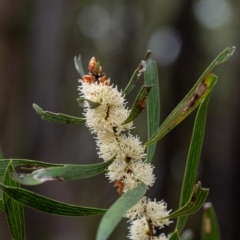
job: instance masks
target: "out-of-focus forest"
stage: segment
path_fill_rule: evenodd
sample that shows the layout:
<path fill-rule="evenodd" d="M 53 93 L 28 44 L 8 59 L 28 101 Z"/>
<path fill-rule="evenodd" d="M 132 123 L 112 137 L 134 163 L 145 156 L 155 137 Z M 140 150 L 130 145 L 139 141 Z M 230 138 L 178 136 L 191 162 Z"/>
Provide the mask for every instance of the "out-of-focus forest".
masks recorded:
<path fill-rule="evenodd" d="M 0 144 L 5 158 L 23 158 L 58 163 L 96 163 L 101 161 L 97 156 L 93 137 L 84 125 L 56 124 L 42 120 L 31 105 L 35 103 L 46 110 L 82 117 L 82 110 L 76 102 L 79 76 L 74 66 L 74 56 L 81 54 L 86 71 L 89 59 L 93 56 L 100 60 L 102 67 L 112 83 L 117 84 L 119 89 L 124 88 L 138 64 L 144 57 L 146 50 L 151 49 L 153 58 L 157 61 L 158 66 L 161 96 L 161 123 L 185 95 L 213 59 L 226 47 L 235 45 L 237 50 L 233 57 L 225 64 L 217 67 L 214 72 L 219 78 L 210 99 L 204 143 L 198 180 L 202 182 L 203 187 L 210 187 L 208 201 L 212 202 L 219 218 L 222 239 L 240 239 L 239 229 L 240 197 L 238 190 L 240 170 L 239 124 L 240 120 L 240 62 L 239 58 L 240 38 L 240 0 L 187 0 L 169 1 L 165 0 L 141 1 L 114 1 L 38 0 L 32 1 L 0 0 Z M 155 185 L 148 191 L 147 195 L 158 200 L 164 199 L 168 204 L 168 209 L 177 210 L 184 167 L 193 126 L 195 112 L 158 143 L 154 161 L 157 180 Z M 64 217 L 54 216 L 25 208 L 26 228 L 27 239 L 42 240 L 57 240 L 94 239 L 101 216 L 97 217 Z M 119 197 L 115 189 L 102 174 L 93 178 L 70 182 L 48 182 L 36 187 L 27 187 L 27 189 L 57 200 L 84 206 L 107 208 Z M 136 127 L 133 133 L 138 134 L 144 143 L 147 138 L 146 111 L 134 122 Z M 200 239 L 201 212 L 189 217 L 187 227 L 193 229 L 196 240 Z M 124 219 L 114 232 L 110 239 L 126 239 L 128 225 Z M 0 214 L 0 230 L 1 240 L 11 239 L 4 213 Z M 130 108 L 140 87 L 144 83 L 142 78 L 128 99 Z M 174 229 L 173 225 L 162 230 L 167 234 Z"/>

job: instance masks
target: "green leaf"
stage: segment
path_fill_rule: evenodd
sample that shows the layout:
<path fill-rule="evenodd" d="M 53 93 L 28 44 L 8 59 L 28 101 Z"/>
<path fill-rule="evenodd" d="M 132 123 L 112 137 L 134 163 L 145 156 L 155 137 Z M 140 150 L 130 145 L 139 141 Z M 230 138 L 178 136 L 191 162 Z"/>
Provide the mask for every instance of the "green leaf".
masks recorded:
<path fill-rule="evenodd" d="M 176 229 L 171 235 L 169 239 L 170 240 L 180 240 L 178 233 L 178 232 Z"/>
<path fill-rule="evenodd" d="M 159 84 L 157 67 L 156 62 L 149 58 L 147 61 L 147 68 L 145 72 L 144 77 L 145 84 L 153 86 L 147 100 L 147 110 L 148 130 L 148 139 L 150 139 L 157 130 L 159 125 L 160 115 L 160 101 Z M 147 150 L 147 163 L 151 163 L 153 158 L 156 146 L 156 143 L 150 146 Z"/>
<path fill-rule="evenodd" d="M 202 240 L 219 240 L 221 239 L 218 222 L 216 214 L 213 207 L 211 203 L 205 203 L 203 207 L 204 210 L 202 220 Z"/>
<path fill-rule="evenodd" d="M 179 206 L 180 208 L 186 204 L 191 195 L 191 192 L 193 188 L 196 181 L 200 159 L 204 135 L 206 121 L 207 109 L 210 96 L 209 94 L 208 96 L 200 106 L 197 113 L 195 120 L 192 136 L 187 159 L 184 175 Z M 185 216 L 183 217 L 178 218 L 176 228 L 178 229 L 179 233 L 181 233 L 183 229 L 187 219 Z"/>
<path fill-rule="evenodd" d="M 36 185 L 41 184 L 47 181 L 52 181 L 75 180 L 79 179 L 92 177 L 97 175 L 101 173 L 106 170 L 106 169 L 114 160 L 114 158 L 108 161 L 96 164 L 86 165 L 67 164 L 59 167 L 55 167 L 43 168 L 32 172 L 32 173 L 28 174 L 14 173 L 10 175 L 13 179 L 21 184 L 28 185 Z"/>
<path fill-rule="evenodd" d="M 209 74 L 197 87 L 196 84 L 179 104 L 172 112 L 162 124 L 157 131 L 145 144 L 146 148 L 156 142 L 164 136 L 169 132 L 177 125 L 182 121 L 201 103 L 207 96 L 211 91 L 217 80 L 217 77 L 211 73 L 209 73 Z"/>
<path fill-rule="evenodd" d="M 122 96 L 127 96 L 133 89 L 141 76 L 146 69 L 146 63 L 145 61 L 141 61 L 139 65 L 135 71 L 134 72 L 128 84 L 124 90 L 122 94 Z"/>
<path fill-rule="evenodd" d="M 98 107 L 100 104 L 101 103 L 97 103 L 92 101 L 85 98 L 80 97 L 80 98 L 77 99 L 77 103 L 78 102 L 80 107 L 85 107 L 85 101 L 88 105 L 89 110 L 90 109 L 94 109 Z"/>
<path fill-rule="evenodd" d="M 77 56 L 79 57 L 75 56 L 74 59 L 74 61 L 76 69 L 82 78 L 84 75 L 85 75 L 82 62 L 81 55 Z"/>
<path fill-rule="evenodd" d="M 37 210 L 47 213 L 66 216 L 83 216 L 100 215 L 105 213 L 107 211 L 104 209 L 92 208 L 73 205 L 64 203 L 44 197 L 24 189 L 13 187 L 9 187 L 2 184 L 0 184 L 0 188 L 4 191 L 5 194 L 14 199 L 18 202 L 24 205 Z"/>
<path fill-rule="evenodd" d="M 126 120 L 121 124 L 125 124 L 130 122 L 137 118 L 142 111 L 145 107 L 146 105 L 147 97 L 152 87 L 153 86 L 142 86 L 142 87 L 134 103 L 130 113 Z"/>
<path fill-rule="evenodd" d="M 3 200 L 5 211 L 5 213 L 8 224 L 12 237 L 12 239 L 20 240 L 24 240 L 26 239 L 25 235 L 24 216 L 22 204 L 20 204 L 16 201 L 4 193 L 3 196 Z M 12 162 L 10 161 L 4 176 L 3 183 L 4 184 L 8 186 L 15 187 L 19 187 L 19 184 L 12 180 L 8 173 L 14 172 L 14 169 L 12 165 Z"/>
<path fill-rule="evenodd" d="M 85 119 L 72 116 L 60 113 L 55 113 L 47 111 L 45 111 L 37 105 L 35 104 L 33 104 L 33 106 L 36 111 L 40 116 L 41 114 L 42 119 L 53 122 L 60 123 L 71 123 L 76 124 L 85 123 Z"/>
<path fill-rule="evenodd" d="M 198 211 L 201 208 L 205 201 L 208 195 L 209 191 L 209 189 L 207 189 L 201 188 L 201 184 L 199 181 L 198 184 L 196 184 L 194 188 L 191 196 L 188 202 L 181 208 L 174 212 L 165 218 L 175 218 L 181 216 L 189 215 L 194 213 Z"/>
<path fill-rule="evenodd" d="M 103 217 L 99 226 L 96 239 L 99 240 L 103 240 L 108 239 L 108 238 L 114 229 L 120 221 L 125 213 L 131 208 L 138 203 L 139 200 L 143 197 L 146 192 L 146 188 L 144 184 L 142 183 L 135 187 L 136 188 L 130 190 L 120 197 L 108 210 Z"/>
<path fill-rule="evenodd" d="M 211 91 L 216 82 L 217 78 L 216 76 L 212 74 L 212 71 L 215 66 L 224 62 L 228 60 L 230 56 L 234 53 L 236 47 L 228 47 L 214 60 L 201 76 L 193 87 L 189 92 L 184 98 L 170 114 L 167 118 L 151 138 L 145 143 L 145 147 L 148 147 L 154 143 L 159 140 L 164 136 L 183 120 L 198 106 Z"/>
<path fill-rule="evenodd" d="M 3 159 L 1 160 L 0 161 L 0 176 L 3 176 L 5 172 L 10 161 L 12 161 L 12 163 L 13 167 L 20 166 L 24 166 L 28 167 L 30 166 L 32 168 L 26 168 L 29 170 L 36 169 L 40 167 L 62 167 L 65 165 L 61 164 L 57 164 L 42 162 L 33 160 L 21 159 Z"/>

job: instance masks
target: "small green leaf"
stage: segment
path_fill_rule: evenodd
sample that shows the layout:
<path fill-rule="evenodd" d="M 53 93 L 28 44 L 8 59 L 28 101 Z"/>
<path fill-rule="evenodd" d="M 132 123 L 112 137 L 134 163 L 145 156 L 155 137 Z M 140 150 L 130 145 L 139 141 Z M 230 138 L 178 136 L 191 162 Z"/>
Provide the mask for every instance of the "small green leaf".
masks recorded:
<path fill-rule="evenodd" d="M 201 208 L 205 201 L 208 195 L 209 191 L 209 189 L 207 189 L 201 188 L 201 184 L 199 181 L 198 184 L 196 184 L 194 188 L 191 196 L 189 200 L 186 205 L 174 212 L 165 218 L 175 218 L 181 216 L 190 215 L 196 212 Z"/>
<path fill-rule="evenodd" d="M 74 59 L 74 61 L 76 69 L 82 78 L 84 75 L 85 75 L 82 62 L 81 55 L 77 56 L 79 57 L 75 56 Z"/>
<path fill-rule="evenodd" d="M 211 203 L 205 203 L 203 207 L 204 210 L 202 220 L 202 240 L 219 240 L 221 239 L 218 222 L 216 214 L 213 207 Z"/>
<path fill-rule="evenodd" d="M 130 122 L 137 118 L 144 108 L 145 108 L 147 100 L 147 97 L 152 87 L 153 86 L 142 86 L 142 87 L 134 103 L 130 113 L 126 120 L 121 124 L 125 124 Z"/>
<path fill-rule="evenodd" d="M 10 175 L 13 179 L 21 184 L 28 185 L 36 185 L 41 184 L 47 181 L 52 181 L 75 180 L 79 179 L 92 177 L 97 175 L 101 173 L 106 170 L 106 169 L 114 160 L 114 158 L 108 161 L 96 164 L 86 165 L 67 164 L 60 167 L 55 167 L 43 168 L 32 172 L 32 173 L 28 174 L 14 173 Z"/>
<path fill-rule="evenodd" d="M 99 226 L 96 239 L 99 240 L 103 240 L 107 239 L 120 221 L 125 213 L 131 208 L 138 203 L 139 200 L 143 197 L 146 192 L 146 188 L 144 184 L 142 183 L 135 187 L 136 188 L 130 190 L 120 197 L 108 210 L 104 215 Z"/>
<path fill-rule="evenodd" d="M 128 84 L 122 93 L 122 96 L 127 96 L 133 89 L 141 76 L 146 69 L 146 63 L 145 61 L 141 61 L 139 65 L 135 71 L 134 72 Z"/>
<path fill-rule="evenodd" d="M 182 186 L 180 201 L 179 206 L 180 208 L 186 204 L 191 195 L 191 192 L 195 184 L 198 172 L 198 170 L 200 159 L 204 135 L 206 121 L 207 109 L 210 96 L 209 94 L 208 96 L 200 106 L 197 113 L 195 120 L 192 136 L 187 159 Z M 179 233 L 181 233 L 183 229 L 187 219 L 186 215 L 178 218 L 176 228 L 178 229 Z"/>
<path fill-rule="evenodd" d="M 4 159 L 0 160 L 0 176 L 3 176 L 6 171 L 8 165 L 11 160 L 12 162 L 13 167 L 20 166 L 27 166 L 25 167 L 29 170 L 35 170 L 39 168 L 40 167 L 62 167 L 65 165 L 61 164 L 57 164 L 42 162 L 33 160 L 21 159 Z M 30 167 L 32 168 L 29 168 Z"/>
<path fill-rule="evenodd" d="M 19 203 L 4 193 L 3 196 L 3 200 L 5 211 L 5 213 L 8 224 L 12 237 L 12 239 L 20 240 L 24 240 L 26 239 L 25 235 L 24 216 L 22 204 Z M 3 180 L 3 184 L 7 185 L 8 186 L 19 188 L 19 184 L 11 179 L 11 178 L 8 173 L 13 173 L 14 169 L 12 165 L 12 162 L 10 161 L 6 170 Z"/>
<path fill-rule="evenodd" d="M 80 98 L 77 99 L 77 103 L 78 102 L 80 107 L 85 107 L 85 103 L 89 104 L 88 105 L 89 110 L 90 109 L 94 109 L 98 107 L 100 104 L 101 103 L 97 103 L 92 101 L 85 98 L 80 97 Z"/>
<path fill-rule="evenodd" d="M 178 233 L 178 232 L 176 229 L 171 235 L 169 239 L 170 240 L 180 240 Z"/>
<path fill-rule="evenodd" d="M 5 194 L 14 199 L 18 202 L 24 205 L 29 207 L 46 213 L 59 215 L 66 216 L 83 216 L 100 215 L 105 213 L 107 209 L 103 209 L 84 207 L 78 206 L 64 203 L 44 197 L 24 189 L 13 187 L 9 187 L 2 184 L 0 184 L 0 188 L 2 189 Z"/>
<path fill-rule="evenodd" d="M 164 136 L 183 120 L 198 106 L 211 91 L 216 82 L 217 78 L 212 72 L 213 68 L 217 65 L 223 63 L 228 60 L 230 56 L 234 53 L 236 47 L 228 47 L 214 60 L 201 76 L 193 87 L 189 92 L 184 98 L 170 114 L 167 118 L 151 138 L 145 143 L 145 147 L 148 147 L 154 143 L 159 140 Z"/>
<path fill-rule="evenodd" d="M 80 124 L 85 123 L 85 119 L 72 116 L 60 113 L 55 113 L 47 111 L 45 111 L 37 105 L 35 104 L 33 104 L 33 106 L 36 111 L 40 116 L 41 114 L 42 119 L 53 122 L 60 123 L 67 123 Z"/>
<path fill-rule="evenodd" d="M 160 99 L 159 84 L 157 67 L 156 62 L 149 58 L 148 60 L 147 58 L 147 68 L 145 72 L 144 77 L 145 84 L 153 86 L 147 100 L 147 111 L 148 131 L 148 139 L 150 139 L 158 129 L 160 117 Z M 147 163 L 151 163 L 153 158 L 156 146 L 156 143 L 147 148 Z"/>

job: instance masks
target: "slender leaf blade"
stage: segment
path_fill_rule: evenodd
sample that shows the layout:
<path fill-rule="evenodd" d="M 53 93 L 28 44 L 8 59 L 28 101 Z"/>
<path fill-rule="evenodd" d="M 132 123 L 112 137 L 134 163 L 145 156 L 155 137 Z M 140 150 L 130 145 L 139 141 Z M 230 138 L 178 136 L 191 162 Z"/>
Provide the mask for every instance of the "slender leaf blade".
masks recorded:
<path fill-rule="evenodd" d="M 3 198 L 1 198 L 0 201 L 0 213 L 3 211 L 4 207 Z"/>
<path fill-rule="evenodd" d="M 211 203 L 205 203 L 203 207 L 204 210 L 202 218 L 202 235 L 201 233 L 202 238 L 200 239 L 205 240 L 221 240 L 220 232 L 217 217 L 215 211 Z"/>
<path fill-rule="evenodd" d="M 3 159 L 1 160 L 0 161 L 0 176 L 3 176 L 5 172 L 10 161 L 12 162 L 13 167 L 19 166 L 23 166 L 30 167 L 32 168 L 26 168 L 30 170 L 33 169 L 38 169 L 40 167 L 62 167 L 65 165 L 61 164 L 56 164 L 43 162 L 34 160 L 20 159 Z"/>
<path fill-rule="evenodd" d="M 121 124 L 125 124 L 131 122 L 138 117 L 141 112 L 142 112 L 146 105 L 147 97 L 148 96 L 150 91 L 152 87 L 153 86 L 142 86 L 134 103 L 130 113 L 126 120 Z"/>
<path fill-rule="evenodd" d="M 209 189 L 201 188 L 201 184 L 199 181 L 198 184 L 196 184 L 194 188 L 190 198 L 186 204 L 181 208 L 167 216 L 168 219 L 172 218 L 176 218 L 176 217 L 188 215 L 192 214 L 196 212 L 201 208 L 205 201 L 208 195 L 209 191 Z"/>
<path fill-rule="evenodd" d="M 146 69 L 146 63 L 145 61 L 141 61 L 137 68 L 134 72 L 128 84 L 122 93 L 122 96 L 127 96 L 133 89 L 136 85 L 136 84 L 143 73 Z"/>
<path fill-rule="evenodd" d="M 179 206 L 180 208 L 186 204 L 188 200 L 191 195 L 191 192 L 193 188 L 196 181 L 200 159 L 205 129 L 206 119 L 208 104 L 210 98 L 210 94 L 207 97 L 200 106 L 197 113 L 195 120 L 190 146 L 189 148 L 187 160 L 185 168 L 184 176 L 181 193 Z M 185 216 L 183 217 L 178 218 L 176 227 L 180 233 L 181 233 L 184 227 L 187 217 Z"/>
<path fill-rule="evenodd" d="M 19 203 L 4 193 L 3 194 L 3 202 L 5 210 L 5 213 L 9 228 L 13 239 L 21 240 L 25 240 L 26 239 L 25 235 L 24 216 L 22 204 Z M 6 170 L 3 180 L 3 184 L 14 187 L 19 187 L 18 183 L 12 180 L 8 173 L 14 172 L 14 169 L 12 165 L 12 162 L 10 161 Z"/>
<path fill-rule="evenodd" d="M 169 239 L 170 240 L 180 240 L 178 233 L 178 232 L 176 229 L 171 235 Z"/>
<path fill-rule="evenodd" d="M 24 189 L 15 187 L 9 187 L 2 184 L 0 184 L 0 188 L 2 189 L 5 194 L 14 199 L 18 202 L 26 206 L 46 213 L 59 215 L 66 216 L 85 216 L 100 215 L 105 213 L 107 211 L 104 209 L 85 207 L 68 204 L 51 199 L 43 196 Z"/>
<path fill-rule="evenodd" d="M 21 184 L 28 185 L 36 185 L 41 184 L 47 181 L 55 181 L 74 180 L 92 177 L 97 175 L 101 173 L 106 170 L 106 169 L 114 160 L 114 158 L 108 161 L 96 164 L 85 165 L 75 164 L 67 164 L 60 167 L 54 167 L 44 168 L 31 172 L 33 173 L 27 174 L 21 174 L 14 173 L 10 175 L 13 179 Z"/>
<path fill-rule="evenodd" d="M 151 145 L 163 137 L 188 116 L 207 96 L 211 91 L 217 80 L 217 77 L 211 73 L 209 73 L 209 74 L 200 84 L 196 86 L 196 84 L 178 105 L 167 118 L 159 128 L 155 134 L 145 143 L 146 148 L 147 147 Z"/>
<path fill-rule="evenodd" d="M 148 97 L 147 104 L 147 112 L 148 132 L 148 139 L 150 139 L 158 129 L 160 117 L 160 97 L 159 84 L 157 67 L 156 62 L 149 58 L 147 61 L 147 68 L 145 72 L 144 77 L 145 84 L 153 86 L 151 91 Z M 150 164 L 153 158 L 156 146 L 156 143 L 147 148 L 147 162 Z"/>
<path fill-rule="evenodd" d="M 45 111 L 37 105 L 35 104 L 33 104 L 33 106 L 35 110 L 42 118 L 42 119 L 53 122 L 60 123 L 65 123 L 80 124 L 85 123 L 86 120 L 84 118 L 80 118 L 64 114 L 60 113 L 55 113 L 47 111 Z"/>
<path fill-rule="evenodd" d="M 107 239 L 120 221 L 125 213 L 136 204 L 138 203 L 138 202 L 146 192 L 146 188 L 144 184 L 142 183 L 135 187 L 136 188 L 130 190 L 120 197 L 108 210 L 103 217 L 99 226 L 96 239 L 99 240 L 103 240 Z"/>

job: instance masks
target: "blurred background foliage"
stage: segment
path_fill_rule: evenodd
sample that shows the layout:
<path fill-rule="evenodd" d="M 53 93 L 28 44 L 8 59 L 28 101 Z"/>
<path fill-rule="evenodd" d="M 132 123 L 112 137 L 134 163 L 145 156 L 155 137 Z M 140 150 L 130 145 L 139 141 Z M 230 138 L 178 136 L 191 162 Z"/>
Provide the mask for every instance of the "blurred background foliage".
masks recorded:
<path fill-rule="evenodd" d="M 208 200 L 213 202 L 219 219 L 223 239 L 235 239 L 240 238 L 238 229 L 240 196 L 238 190 L 240 164 L 239 159 L 240 154 L 239 139 L 240 104 L 237 98 L 240 94 L 239 42 L 240 38 L 240 0 L 180 0 L 174 1 L 160 0 L 146 1 L 120 0 L 116 1 L 36 0 L 0 0 L 0 142 L 5 158 L 23 158 L 58 163 L 93 163 L 102 161 L 96 155 L 94 138 L 83 125 L 73 125 L 55 124 L 41 120 L 32 107 L 32 103 L 36 103 L 45 110 L 80 116 L 82 111 L 76 102 L 79 77 L 73 63 L 74 56 L 81 53 L 86 71 L 89 59 L 93 56 L 99 59 L 107 76 L 122 90 L 125 86 L 148 48 L 152 50 L 152 56 L 158 63 L 161 97 L 161 122 L 184 96 L 209 64 L 227 46 L 237 45 L 237 50 L 233 57 L 223 66 L 218 66 L 214 71 L 220 78 L 211 96 L 199 176 L 203 186 L 211 189 Z M 194 114 L 192 115 L 158 143 L 157 150 L 154 160 L 157 182 L 148 192 L 148 196 L 159 200 L 164 199 L 168 204 L 169 209 L 177 209 L 178 205 L 183 171 L 192 130 Z M 29 209 L 25 209 L 27 239 L 43 240 L 57 240 L 94 239 L 100 217 L 67 218 L 49 215 Z M 35 187 L 27 187 L 31 190 L 52 198 L 69 203 L 87 206 L 107 208 L 118 198 L 117 191 L 101 174 L 94 178 L 72 182 L 51 182 Z M 135 121 L 134 134 L 138 134 L 144 143 L 147 135 L 146 112 Z M 190 217 L 187 226 L 195 231 L 195 239 L 200 239 L 200 230 L 201 212 Z M 121 225 L 116 229 L 111 239 L 125 239 L 128 224 L 123 220 Z M 0 226 L 1 240 L 10 239 L 6 221 L 2 213 Z M 136 88 L 128 99 L 130 108 L 137 93 Z M 173 223 L 169 228 L 164 229 L 167 234 L 175 228 Z M 138 83 L 139 88 L 144 81 Z"/>

